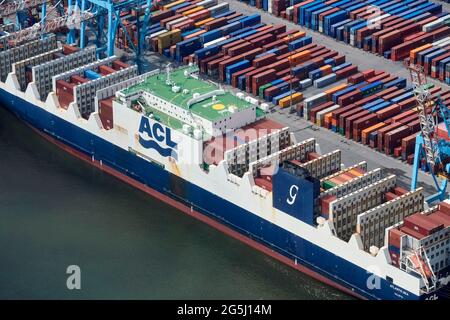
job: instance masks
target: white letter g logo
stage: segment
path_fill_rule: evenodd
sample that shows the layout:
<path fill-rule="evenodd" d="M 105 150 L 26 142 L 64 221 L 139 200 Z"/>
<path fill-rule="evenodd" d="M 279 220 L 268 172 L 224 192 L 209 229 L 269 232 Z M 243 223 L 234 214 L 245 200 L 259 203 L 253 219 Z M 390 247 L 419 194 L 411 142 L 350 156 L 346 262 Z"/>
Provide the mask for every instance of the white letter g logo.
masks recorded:
<path fill-rule="evenodd" d="M 287 202 L 290 206 L 291 205 L 295 202 L 298 191 L 298 189 L 299 189 L 297 185 L 292 185 L 290 188 L 289 195 L 289 199 L 288 197 Z"/>

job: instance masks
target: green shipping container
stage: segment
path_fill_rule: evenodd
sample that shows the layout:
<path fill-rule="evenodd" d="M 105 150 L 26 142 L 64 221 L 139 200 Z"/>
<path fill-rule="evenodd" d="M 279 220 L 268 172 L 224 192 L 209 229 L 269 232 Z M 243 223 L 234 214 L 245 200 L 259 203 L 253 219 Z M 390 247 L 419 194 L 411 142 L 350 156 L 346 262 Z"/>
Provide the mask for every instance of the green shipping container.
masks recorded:
<path fill-rule="evenodd" d="M 267 84 L 263 85 L 259 88 L 259 98 L 264 99 L 264 90 L 270 87 L 271 86 L 273 85 L 270 83 Z"/>
<path fill-rule="evenodd" d="M 337 185 L 330 181 L 324 181 L 322 185 L 322 187 L 326 190 L 330 189 L 336 186 Z"/>

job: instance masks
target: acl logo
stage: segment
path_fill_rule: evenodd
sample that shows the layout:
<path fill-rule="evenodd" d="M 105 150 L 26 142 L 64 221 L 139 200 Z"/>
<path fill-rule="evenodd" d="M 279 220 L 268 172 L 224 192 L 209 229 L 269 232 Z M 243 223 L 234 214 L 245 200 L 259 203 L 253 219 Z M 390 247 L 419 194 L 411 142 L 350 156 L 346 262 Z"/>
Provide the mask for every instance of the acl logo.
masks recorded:
<path fill-rule="evenodd" d="M 149 149 L 155 149 L 161 156 L 165 157 L 172 156 L 176 161 L 178 156 L 176 151 L 177 147 L 177 143 L 173 142 L 171 136 L 171 129 L 167 127 L 163 127 L 160 123 L 156 122 L 150 123 L 150 119 L 146 117 L 142 117 L 141 122 L 139 128 L 139 142 L 144 148 Z M 145 132 L 150 139 L 148 140 L 142 137 L 143 132 L 144 134 Z M 166 147 L 162 147 L 159 143 L 163 143 Z"/>

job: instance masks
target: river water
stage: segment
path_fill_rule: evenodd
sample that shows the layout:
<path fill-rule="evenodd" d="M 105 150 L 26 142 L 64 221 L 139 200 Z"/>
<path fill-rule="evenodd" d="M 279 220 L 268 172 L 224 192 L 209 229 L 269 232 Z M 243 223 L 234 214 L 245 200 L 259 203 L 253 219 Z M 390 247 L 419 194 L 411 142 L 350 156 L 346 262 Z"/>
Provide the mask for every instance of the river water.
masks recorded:
<path fill-rule="evenodd" d="M 0 106 L 0 299 L 348 299 L 349 297 L 312 279 L 184 214 L 71 156 L 43 139 L 9 112 Z M 71 265 L 77 265 L 81 271 L 81 290 L 68 290 L 66 269 Z"/>

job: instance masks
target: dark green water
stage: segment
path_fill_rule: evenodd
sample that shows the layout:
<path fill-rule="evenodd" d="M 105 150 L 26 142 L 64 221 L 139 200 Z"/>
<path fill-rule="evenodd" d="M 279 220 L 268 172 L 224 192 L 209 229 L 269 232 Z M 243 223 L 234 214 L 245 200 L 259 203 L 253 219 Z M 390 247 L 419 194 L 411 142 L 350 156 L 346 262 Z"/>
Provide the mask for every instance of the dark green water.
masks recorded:
<path fill-rule="evenodd" d="M 300 273 L 264 255 L 194 219 L 164 204 L 67 154 L 40 137 L 0 106 L 0 299 L 227 299 L 347 299 L 347 296 Z M 68 290 L 66 286 L 66 267 L 77 264 L 81 269 L 81 290 Z"/>

